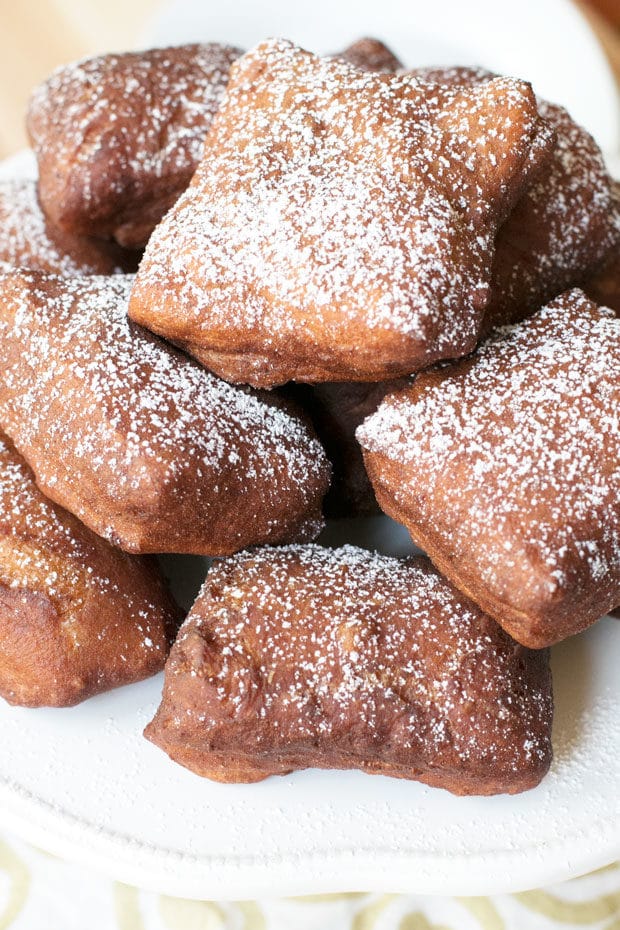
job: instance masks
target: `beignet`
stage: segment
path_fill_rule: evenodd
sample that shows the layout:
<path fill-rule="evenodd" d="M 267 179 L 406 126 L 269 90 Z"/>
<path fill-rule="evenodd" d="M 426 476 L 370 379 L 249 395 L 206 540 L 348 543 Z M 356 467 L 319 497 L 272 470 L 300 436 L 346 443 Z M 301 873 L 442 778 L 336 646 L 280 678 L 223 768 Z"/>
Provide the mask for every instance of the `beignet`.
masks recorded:
<path fill-rule="evenodd" d="M 31 706 L 71 706 L 97 693 L 140 680 L 161 670 L 182 615 L 166 590 L 153 559 L 126 555 L 91 532 L 76 518 L 45 498 L 36 485 L 31 471 L 6 438 L 0 435 L 0 695 L 12 704 Z"/>
<path fill-rule="evenodd" d="M 26 179 L 0 181 L 0 272 L 21 268 L 70 275 L 112 274 L 136 269 L 138 264 L 138 254 L 123 250 L 114 244 L 65 232 L 54 226 L 44 215 L 37 199 L 36 182 Z"/>
<path fill-rule="evenodd" d="M 347 546 L 334 551 L 311 545 L 245 552 L 214 565 L 176 641 L 166 666 L 163 701 L 144 734 L 176 761 L 202 776 L 225 782 L 251 782 L 302 768 L 358 768 L 368 772 L 418 780 L 460 794 L 516 793 L 536 786 L 551 762 L 552 691 L 547 651 L 533 653 L 515 643 L 489 618 L 437 574 L 426 558 L 399 560 Z"/>
<path fill-rule="evenodd" d="M 39 163 L 39 193 L 44 212 L 56 225 L 71 233 L 115 239 L 126 248 L 143 248 L 157 223 L 187 186 L 201 156 L 204 137 L 222 97 L 232 62 L 241 54 L 241 50 L 220 44 L 194 44 L 125 54 L 110 54 L 79 61 L 58 69 L 32 93 L 26 125 Z"/>
<path fill-rule="evenodd" d="M 539 113 L 554 131 L 556 141 L 540 171 L 535 174 L 497 235 L 490 300 L 486 312 L 484 326 L 486 333 L 497 326 L 521 320 L 570 287 L 580 284 L 597 269 L 620 235 L 620 204 L 613 199 L 613 182 L 606 169 L 602 153 L 591 135 L 574 121 L 565 109 L 538 98 Z M 476 86 L 497 76 L 483 69 L 457 68 L 419 68 L 409 73 L 427 81 L 445 83 L 451 86 Z"/>
<path fill-rule="evenodd" d="M 32 272 L 0 276 L 0 423 L 33 469 L 39 486 L 45 494 L 72 512 L 97 533 L 130 552 L 172 552 L 222 556 L 254 543 L 312 539 L 322 526 L 321 500 L 329 484 L 330 469 L 321 446 L 303 422 L 279 407 L 274 399 L 229 386 L 174 349 L 128 320 L 126 310 L 131 277 L 64 278 Z"/>
<path fill-rule="evenodd" d="M 383 72 L 396 73 L 404 67 L 400 61 L 384 43 L 377 39 L 369 37 L 365 37 L 353 43 L 335 57 L 348 62 L 359 69 L 372 72 Z"/>
<path fill-rule="evenodd" d="M 412 372 L 440 359 L 464 355 L 475 347 L 485 309 L 496 232 L 551 142 L 528 83 L 502 78 L 469 89 L 436 85 L 431 98 L 427 84 L 388 74 L 371 74 L 336 60 L 321 59 L 282 40 L 268 40 L 233 65 L 225 98 L 206 138 L 203 158 L 190 186 L 153 234 L 136 278 L 129 309 L 131 318 L 180 345 L 226 380 L 268 387 L 292 381 L 380 381 Z"/>
<path fill-rule="evenodd" d="M 581 631 L 620 603 L 620 378 L 620 323 L 609 310 L 599 308 L 575 289 L 562 295 L 525 322 L 498 330 L 470 359 L 420 374 L 411 387 L 389 396 L 357 432 L 379 504 L 384 511 L 407 527 L 415 543 L 425 550 L 439 569 L 521 643 L 538 649 Z"/>
<path fill-rule="evenodd" d="M 327 382 L 315 385 L 289 385 L 282 390 L 285 395 L 292 397 L 297 404 L 308 413 L 319 438 L 332 465 L 333 473 L 331 485 L 324 502 L 324 513 L 327 518 L 347 518 L 370 516 L 380 512 L 364 463 L 361 449 L 355 435 L 356 428 L 374 411 L 387 393 L 405 385 L 408 379 L 401 379 L 374 383 L 344 382 Z"/>

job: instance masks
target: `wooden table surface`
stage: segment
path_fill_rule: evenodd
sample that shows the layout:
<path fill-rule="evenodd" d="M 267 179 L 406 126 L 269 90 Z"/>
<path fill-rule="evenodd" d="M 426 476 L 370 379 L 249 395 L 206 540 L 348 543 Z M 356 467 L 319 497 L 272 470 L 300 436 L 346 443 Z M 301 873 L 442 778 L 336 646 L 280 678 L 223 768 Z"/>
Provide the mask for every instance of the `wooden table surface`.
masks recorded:
<path fill-rule="evenodd" d="M 133 47 L 138 41 L 145 20 L 162 4 L 164 0 L 0 0 L 0 158 L 26 145 L 23 126 L 25 109 L 31 89 L 57 66 L 83 56 Z M 582 6 L 604 46 L 620 80 L 620 0 L 590 0 Z"/>

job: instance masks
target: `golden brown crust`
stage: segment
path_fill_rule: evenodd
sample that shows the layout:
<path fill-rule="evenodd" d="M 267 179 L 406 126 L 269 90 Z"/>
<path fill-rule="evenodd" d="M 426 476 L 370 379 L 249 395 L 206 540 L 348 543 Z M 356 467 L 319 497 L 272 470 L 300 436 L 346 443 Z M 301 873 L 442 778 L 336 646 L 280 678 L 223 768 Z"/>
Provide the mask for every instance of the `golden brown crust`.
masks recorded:
<path fill-rule="evenodd" d="M 20 268 L 69 275 L 113 274 L 137 270 L 139 253 L 126 251 L 111 243 L 66 232 L 56 227 L 44 216 L 38 201 L 35 181 L 24 179 L 0 181 L 0 271 L 7 271 Z"/>
<path fill-rule="evenodd" d="M 186 187 L 200 158 L 203 138 L 218 107 L 227 82 L 230 65 L 242 53 L 237 49 L 219 44 L 193 45 L 90 58 L 59 69 L 33 93 L 28 114 L 28 131 L 39 162 L 41 202 L 47 216 L 61 229 L 74 233 L 115 239 L 126 248 L 144 247 L 154 227 Z"/>
<path fill-rule="evenodd" d="M 279 406 L 274 399 L 227 385 L 194 362 L 126 319 L 126 304 L 132 279 L 123 276 L 67 278 L 33 273 L 0 275 L 0 359 L 4 374 L 0 386 L 0 422 L 34 470 L 39 488 L 101 535 L 130 552 L 186 552 L 198 554 L 228 554 L 253 543 L 312 539 L 322 526 L 321 500 L 329 484 L 330 470 L 323 449 L 303 422 Z"/>
<path fill-rule="evenodd" d="M 71 706 L 97 693 L 140 680 L 161 670 L 182 615 L 165 588 L 161 576 L 152 559 L 126 555 L 95 535 L 70 514 L 46 499 L 37 487 L 30 470 L 5 437 L 0 436 L 0 695 L 12 704 L 31 706 Z"/>
<path fill-rule="evenodd" d="M 552 702 L 548 653 L 525 650 L 435 572 L 427 559 L 396 560 L 347 546 L 335 551 L 311 545 L 249 551 L 214 565 L 167 662 L 163 701 L 145 735 L 177 761 L 203 776 L 226 782 L 253 781 L 307 767 L 350 768 L 419 780 L 461 794 L 515 793 L 536 786 L 550 765 Z"/>
<path fill-rule="evenodd" d="M 353 43 L 335 57 L 365 71 L 374 72 L 396 73 L 404 67 L 387 45 L 375 38 L 365 37 Z"/>
<path fill-rule="evenodd" d="M 369 74 L 338 61 L 321 59 L 278 39 L 260 44 L 233 66 L 225 97 L 206 139 L 203 159 L 187 191 L 158 227 L 150 241 L 137 276 L 129 311 L 133 319 L 186 349 L 209 368 L 230 381 L 268 388 L 289 381 L 379 381 L 411 373 L 439 359 L 461 356 L 475 348 L 485 307 L 495 235 L 551 140 L 539 116 L 530 86 L 505 78 L 470 88 L 433 87 L 389 74 Z"/>
<path fill-rule="evenodd" d="M 157 224 L 187 186 L 200 158 L 203 139 L 217 110 L 226 85 L 231 64 L 242 54 L 240 49 L 217 44 L 194 44 L 120 55 L 106 55 L 71 64 L 58 70 L 34 92 L 28 115 L 28 127 L 41 170 L 41 194 L 47 215 L 54 220 L 53 237 L 62 240 L 61 227 L 68 239 L 60 245 L 76 247 L 70 234 L 77 232 L 83 236 L 114 237 L 127 248 L 143 248 Z M 381 41 L 364 37 L 337 56 L 364 70 L 396 72 L 402 64 Z M 89 273 L 111 274 L 110 268 L 98 267 Z M 36 270 L 61 271 L 58 267 L 36 265 Z"/>
<path fill-rule="evenodd" d="M 620 200 L 614 196 L 614 187 L 597 144 L 587 131 L 577 124 L 562 107 L 538 99 L 539 113 L 555 133 L 556 141 L 539 170 L 533 177 L 497 236 L 490 300 L 486 311 L 484 328 L 487 333 L 494 327 L 524 319 L 567 288 L 580 284 L 595 271 L 620 235 Z M 457 67 L 453 68 L 421 68 L 407 73 L 427 81 L 445 83 L 451 86 L 475 86 L 493 79 L 496 75 L 481 69 Z M 600 305 L 606 303 L 594 281 L 591 292 L 584 288 Z M 610 277 L 601 281 L 601 287 L 609 287 Z"/>
<path fill-rule="evenodd" d="M 620 326 L 608 311 L 598 309 L 579 291 L 568 292 L 522 324 L 500 330 L 471 359 L 421 374 L 409 389 L 390 396 L 357 432 L 379 504 L 393 518 L 406 525 L 414 541 L 426 551 L 438 568 L 520 642 L 535 649 L 580 632 L 619 602 L 620 594 L 620 520 L 617 507 L 620 447 L 617 412 L 620 395 L 616 372 L 620 369 Z"/>

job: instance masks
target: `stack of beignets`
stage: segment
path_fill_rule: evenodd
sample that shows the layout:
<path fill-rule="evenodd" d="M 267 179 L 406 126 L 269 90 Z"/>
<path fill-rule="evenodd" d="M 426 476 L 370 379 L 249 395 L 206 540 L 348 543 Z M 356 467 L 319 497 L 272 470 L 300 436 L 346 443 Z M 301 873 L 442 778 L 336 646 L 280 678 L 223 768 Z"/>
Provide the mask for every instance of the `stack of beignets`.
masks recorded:
<path fill-rule="evenodd" d="M 176 614 L 144 559 L 120 553 L 197 553 L 217 556 L 167 662 L 162 704 L 145 734 L 178 762 L 219 781 L 251 781 L 309 766 L 345 768 L 412 778 L 461 794 L 523 791 L 538 784 L 551 763 L 552 694 L 547 645 L 578 632 L 620 603 L 620 321 L 571 286 L 616 299 L 619 279 L 620 202 L 595 142 L 562 108 L 538 99 L 528 83 L 478 69 L 429 68 L 406 71 L 384 43 L 366 38 L 324 59 L 278 38 L 243 53 L 230 45 L 195 45 L 95 58 L 59 70 L 33 94 L 27 122 L 39 164 L 38 200 L 32 183 L 1 187 L 0 278 L 0 424 L 34 472 L 7 446 L 0 492 L 18 482 L 26 503 L 13 511 L 0 493 L 5 544 L 0 591 L 0 693 L 21 703 L 67 703 L 159 668 Z M 310 545 L 323 525 L 322 504 L 330 482 L 325 514 L 354 517 L 381 509 L 404 523 L 433 562 Z M 111 273 L 131 267 L 132 255 L 120 248 L 147 248 L 135 278 Z M 110 624 L 121 592 L 128 623 Z M 23 643 L 27 636 L 47 665 L 41 670 Z M 33 612 L 12 624 L 13 601 Z M 159 638 L 144 629 L 151 610 Z"/>

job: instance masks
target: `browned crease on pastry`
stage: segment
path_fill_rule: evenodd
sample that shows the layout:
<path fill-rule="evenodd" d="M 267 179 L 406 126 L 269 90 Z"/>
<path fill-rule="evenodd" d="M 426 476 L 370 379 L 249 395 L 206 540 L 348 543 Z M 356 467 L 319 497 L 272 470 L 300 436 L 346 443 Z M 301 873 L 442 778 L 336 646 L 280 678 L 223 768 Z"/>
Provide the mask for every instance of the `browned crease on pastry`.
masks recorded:
<path fill-rule="evenodd" d="M 89 58 L 60 68 L 33 92 L 28 113 L 28 130 L 39 164 L 41 202 L 46 215 L 58 226 L 72 233 L 115 239 L 126 248 L 140 248 L 146 244 L 152 230 L 187 185 L 201 156 L 203 139 L 223 95 L 232 62 L 242 53 L 239 49 L 214 43 L 189 45 Z"/>
<path fill-rule="evenodd" d="M 407 379 L 374 383 L 344 382 L 327 382 L 315 385 L 289 385 L 282 389 L 285 395 L 293 398 L 309 415 L 333 468 L 332 482 L 324 503 L 324 513 L 327 518 L 349 518 L 361 516 L 371 516 L 380 512 L 371 483 L 367 475 L 360 446 L 355 436 L 356 429 L 377 407 L 387 393 L 405 386 Z"/>
<path fill-rule="evenodd" d="M 45 498 L 36 485 L 31 471 L 7 439 L 0 435 L 0 695 L 11 703 L 29 706 L 69 706 L 105 690 L 140 680 L 161 670 L 182 616 L 166 590 L 153 559 L 126 555 L 91 532 L 76 518 Z"/>
<path fill-rule="evenodd" d="M 138 253 L 123 250 L 115 244 L 66 232 L 54 226 L 44 215 L 38 201 L 35 181 L 28 179 L 0 180 L 0 272 L 23 268 L 72 276 L 77 275 L 110 274 L 136 270 L 138 263 Z"/>
<path fill-rule="evenodd" d="M 396 73 L 402 69 L 403 65 L 386 44 L 376 38 L 366 37 L 353 43 L 335 57 L 365 71 Z"/>
<path fill-rule="evenodd" d="M 485 318 L 485 330 L 525 318 L 561 292 L 582 282 L 597 269 L 616 241 L 620 240 L 620 205 L 614 201 L 613 183 L 606 169 L 603 157 L 594 139 L 562 107 L 538 99 L 539 114 L 555 132 L 556 143 L 539 172 L 535 174 L 497 236 L 491 295 Z M 482 69 L 457 67 L 417 69 L 408 73 L 419 79 L 455 86 L 476 86 L 492 80 L 496 76 Z M 603 304 L 600 292 L 593 287 L 591 296 Z M 620 268 L 620 259 L 616 250 L 616 265 Z"/>
<path fill-rule="evenodd" d="M 360 770 L 416 780 L 460 794 L 516 793 L 536 786 L 547 771 L 551 760 L 552 691 L 547 650 L 533 653 L 514 642 L 501 628 L 436 572 L 425 558 L 399 560 L 348 546 L 333 551 L 312 545 L 248 551 L 214 565 L 179 635 L 167 663 L 162 704 L 144 734 L 179 763 L 208 778 L 226 782 L 250 782 L 308 767 Z"/>
<path fill-rule="evenodd" d="M 385 512 L 404 525 L 438 568 L 520 642 L 534 648 L 549 645 L 586 628 L 620 602 L 620 426 L 620 323 L 609 310 L 599 308 L 575 289 L 562 295 L 525 322 L 501 329 L 468 360 L 421 374 L 409 389 L 390 395 L 357 432 L 379 504 Z"/>
<path fill-rule="evenodd" d="M 188 189 L 155 231 L 138 272 L 128 311 L 134 319 L 185 348 L 216 373 L 230 381 L 269 387 L 289 381 L 377 381 L 410 373 L 440 359 L 463 355 L 475 347 L 486 305 L 495 233 L 550 144 L 548 131 L 539 118 L 532 90 L 527 83 L 503 78 L 470 88 L 437 87 L 431 97 L 427 84 L 392 75 L 366 73 L 342 62 L 318 58 L 280 39 L 263 42 L 234 65 L 224 100 L 206 139 L 203 159 Z"/>
<path fill-rule="evenodd" d="M 583 283 L 583 288 L 590 298 L 599 304 L 612 309 L 616 316 L 620 316 L 620 239 L 613 249 L 600 269 Z"/>
<path fill-rule="evenodd" d="M 275 400 L 224 383 L 190 359 L 128 320 L 126 312 L 131 276 L 66 278 L 32 272 L 0 276 L 0 359 L 4 373 L 0 386 L 0 423 L 34 470 L 39 488 L 102 536 L 131 552 L 175 552 L 223 556 L 256 542 L 311 540 L 322 526 L 321 501 L 329 483 L 329 467 L 322 448 L 303 422 L 279 407 Z"/>

